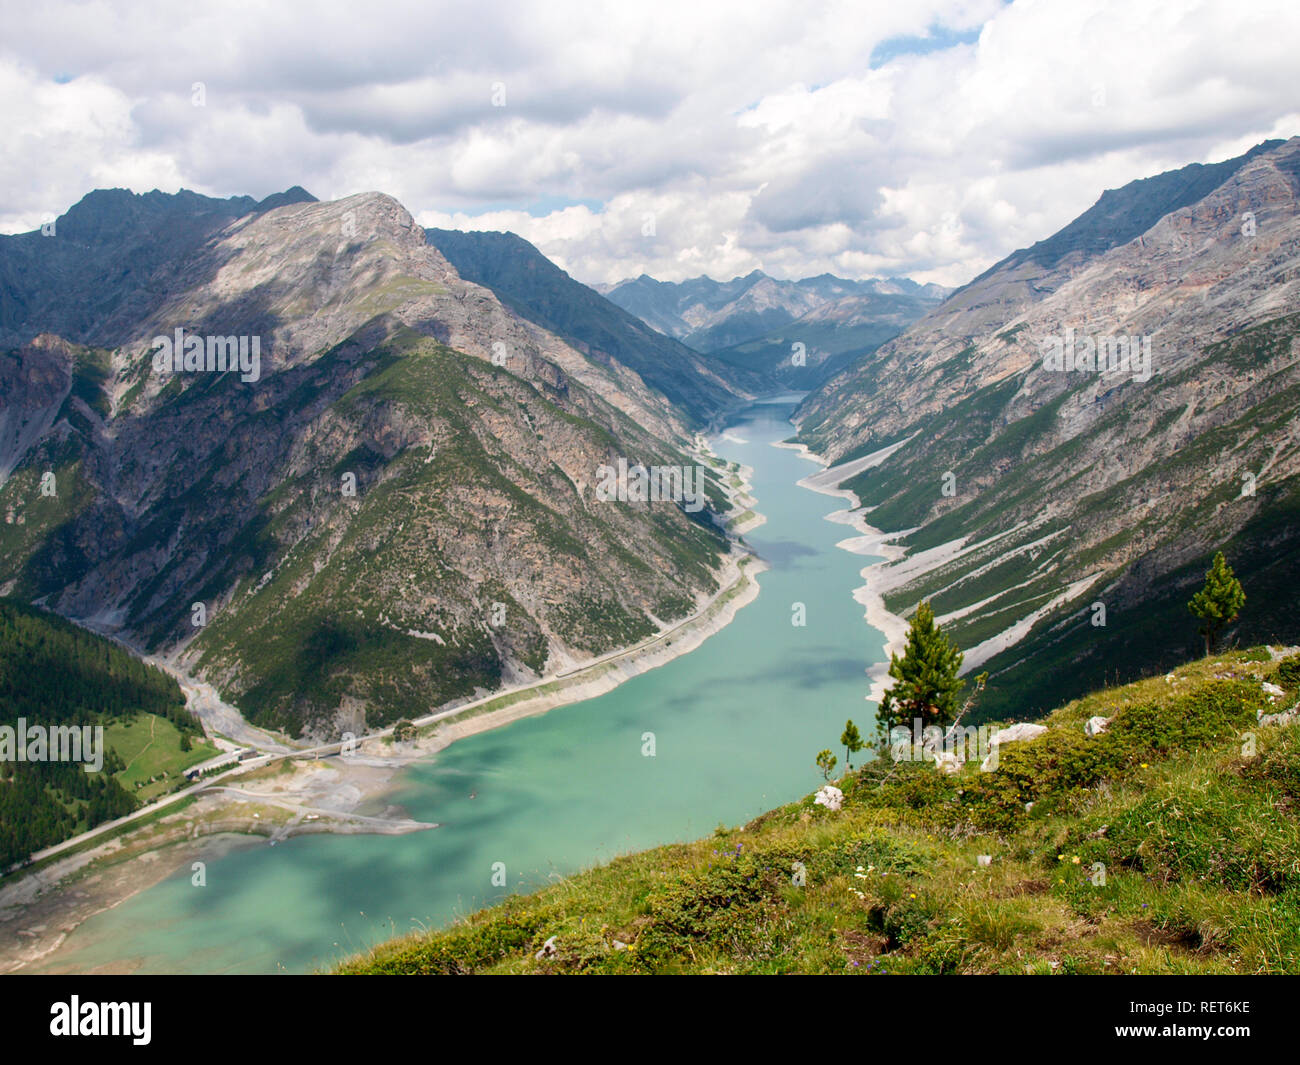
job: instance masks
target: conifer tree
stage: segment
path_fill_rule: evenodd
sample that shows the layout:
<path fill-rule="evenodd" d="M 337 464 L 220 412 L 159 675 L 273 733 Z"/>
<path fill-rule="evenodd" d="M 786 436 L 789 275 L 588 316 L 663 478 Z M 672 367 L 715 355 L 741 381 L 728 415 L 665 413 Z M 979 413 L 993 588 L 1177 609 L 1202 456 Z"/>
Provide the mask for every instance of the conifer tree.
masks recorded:
<path fill-rule="evenodd" d="M 895 726 L 910 727 L 913 720 L 919 717 L 923 726 L 946 723 L 956 713 L 958 695 L 965 683 L 957 675 L 964 656 L 948 639 L 936 622 L 929 602 L 923 600 L 918 605 L 910 626 L 903 656 L 892 654 L 888 674 L 896 682 L 880 703 L 878 719 L 886 734 Z"/>
<path fill-rule="evenodd" d="M 845 729 L 840 738 L 840 743 L 846 747 L 846 769 L 852 770 L 851 758 L 853 754 L 861 750 L 864 745 L 860 731 L 851 719 L 846 722 Z"/>
<path fill-rule="evenodd" d="M 1206 573 L 1205 585 L 1188 603 L 1189 612 L 1202 620 L 1200 631 L 1205 640 L 1206 656 L 1212 654 L 1223 628 L 1237 620 L 1246 598 L 1242 585 L 1235 577 L 1222 552 L 1215 553 L 1210 569 Z"/>
<path fill-rule="evenodd" d="M 824 779 L 829 781 L 837 763 L 837 759 L 829 749 L 824 749 L 816 756 L 816 764 L 818 769 L 822 772 Z"/>

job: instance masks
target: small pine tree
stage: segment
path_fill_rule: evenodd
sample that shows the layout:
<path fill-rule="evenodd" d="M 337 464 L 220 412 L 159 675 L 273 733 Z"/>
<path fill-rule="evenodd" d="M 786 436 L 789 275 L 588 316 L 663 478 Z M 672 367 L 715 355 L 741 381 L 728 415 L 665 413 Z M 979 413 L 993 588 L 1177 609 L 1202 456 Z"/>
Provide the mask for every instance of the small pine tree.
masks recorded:
<path fill-rule="evenodd" d="M 823 749 L 816 757 L 816 764 L 818 769 L 822 772 L 824 779 L 829 781 L 837 763 L 837 759 L 829 749 Z"/>
<path fill-rule="evenodd" d="M 893 653 L 888 673 L 896 682 L 880 703 L 878 719 L 886 734 L 895 726 L 909 727 L 915 718 L 920 718 L 923 726 L 945 723 L 956 713 L 958 695 L 965 683 L 957 675 L 964 656 L 949 640 L 935 621 L 933 610 L 926 600 L 918 604 L 910 626 L 903 658 Z"/>
<path fill-rule="evenodd" d="M 1205 640 L 1206 656 L 1212 654 L 1223 628 L 1237 620 L 1246 598 L 1242 585 L 1235 577 L 1222 552 L 1215 553 L 1210 569 L 1206 573 L 1205 585 L 1188 603 L 1189 612 L 1202 620 L 1200 631 Z"/>
<path fill-rule="evenodd" d="M 840 743 L 846 747 L 846 769 L 852 771 L 851 761 L 852 755 L 862 749 L 864 745 L 860 731 L 851 719 L 846 722 L 845 729 L 840 738 Z"/>

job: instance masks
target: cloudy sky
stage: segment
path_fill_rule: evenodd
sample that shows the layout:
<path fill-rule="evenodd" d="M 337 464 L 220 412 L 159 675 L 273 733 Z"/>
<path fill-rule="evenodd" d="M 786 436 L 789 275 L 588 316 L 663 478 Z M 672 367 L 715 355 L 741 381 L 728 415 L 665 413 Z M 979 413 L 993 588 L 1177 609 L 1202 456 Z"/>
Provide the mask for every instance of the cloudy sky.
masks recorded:
<path fill-rule="evenodd" d="M 0 232 L 29 231 L 100 186 L 262 196 L 299 184 L 324 200 L 373 189 L 395 195 L 424 225 L 518 231 L 583 282 L 611 281 L 645 272 L 669 281 L 704 274 L 724 279 L 759 268 L 777 277 L 901 275 L 959 285 L 1009 251 L 1044 237 L 1092 204 L 1103 189 L 1178 166 L 1227 158 L 1266 138 L 1300 135 L 1300 5 L 1294 0 L 861 0 L 855 3 L 687 0 L 443 4 L 431 0 L 303 3 L 229 0 L 91 3 L 0 0 L 0 144 Z"/>

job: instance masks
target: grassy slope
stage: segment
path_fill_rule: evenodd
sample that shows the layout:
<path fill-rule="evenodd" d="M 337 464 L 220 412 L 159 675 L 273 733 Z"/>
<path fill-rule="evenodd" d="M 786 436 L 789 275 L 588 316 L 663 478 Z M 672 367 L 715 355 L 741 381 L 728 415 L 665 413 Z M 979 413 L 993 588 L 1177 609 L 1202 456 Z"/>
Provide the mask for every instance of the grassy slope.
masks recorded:
<path fill-rule="evenodd" d="M 184 781 L 184 772 L 192 766 L 216 756 L 221 752 L 212 742 L 192 738 L 189 751 L 181 749 L 181 734 L 172 722 L 156 714 L 142 714 L 124 721 L 116 721 L 105 728 L 105 745 L 117 753 L 125 767 L 114 774 L 124 788 L 142 803 L 147 803 L 172 791 Z"/>
<path fill-rule="evenodd" d="M 840 784 L 847 797 L 842 811 L 830 812 L 808 797 L 713 838 L 629 855 L 527 897 L 515 896 L 446 930 L 396 939 L 340 966 L 344 973 L 535 972 L 580 973 L 1168 973 L 1300 972 L 1300 824 L 1291 813 L 1300 794 L 1300 726 L 1257 727 L 1257 711 L 1275 712 L 1297 697 L 1296 670 L 1284 679 L 1262 651 L 1228 653 L 1178 668 L 1172 681 L 1159 677 L 1092 693 L 1051 713 L 1046 736 L 1003 749 L 998 770 L 984 775 L 973 763 L 956 776 L 942 776 L 930 764 L 875 762 Z M 1082 725 L 1092 714 L 1115 716 L 1107 735 L 1086 738 Z M 1288 695 L 1271 706 L 1260 688 L 1263 678 L 1284 682 Z M 543 962 L 533 956 L 552 935 L 559 953 Z M 806 867 L 806 886 L 791 883 L 794 862 Z M 1094 884 L 1094 862 L 1105 865 L 1105 884 Z"/>

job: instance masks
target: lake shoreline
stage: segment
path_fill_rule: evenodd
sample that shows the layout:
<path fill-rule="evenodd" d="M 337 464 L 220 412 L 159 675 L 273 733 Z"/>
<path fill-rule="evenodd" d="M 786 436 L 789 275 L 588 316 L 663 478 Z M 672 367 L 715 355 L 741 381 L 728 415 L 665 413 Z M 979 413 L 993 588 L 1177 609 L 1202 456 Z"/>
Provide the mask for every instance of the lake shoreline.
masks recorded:
<path fill-rule="evenodd" d="M 877 703 L 890 685 L 888 655 L 904 651 L 909 624 L 907 620 L 887 610 L 882 594 L 873 587 L 872 576 L 882 568 L 904 557 L 906 550 L 891 541 L 905 533 L 887 533 L 871 525 L 866 519 L 867 510 L 853 491 L 839 487 L 842 482 L 888 457 L 903 441 L 855 461 L 834 466 L 826 459 L 801 443 L 783 442 L 773 445 L 794 451 L 823 468 L 798 482 L 803 487 L 847 502 L 847 508 L 827 515 L 826 521 L 849 526 L 859 534 L 840 541 L 835 546 L 855 555 L 872 556 L 880 559 L 862 568 L 859 575 L 865 582 L 853 591 L 853 597 L 864 609 L 864 618 L 869 626 L 885 637 L 884 660 L 869 667 L 866 673 L 872 685 L 865 700 Z"/>
<path fill-rule="evenodd" d="M 719 590 L 690 618 L 633 647 L 572 666 L 564 675 L 484 697 L 483 705 L 523 695 L 496 710 L 480 711 L 475 704 L 438 712 L 411 742 L 395 743 L 389 737 L 366 739 L 350 756 L 308 760 L 288 758 L 232 779 L 240 788 L 216 787 L 140 828 L 133 828 L 0 884 L 0 974 L 54 963 L 69 937 L 83 923 L 200 861 L 214 860 L 270 834 L 276 843 L 300 834 L 423 831 L 438 826 L 396 817 L 365 817 L 357 810 L 383 801 L 399 789 L 401 771 L 440 752 L 459 740 L 607 693 L 632 678 L 689 653 L 727 626 L 760 592 L 757 576 L 769 566 L 736 541 L 717 572 Z M 754 528 L 767 519 L 754 511 L 750 468 L 738 464 L 739 486 L 729 489 L 728 521 L 750 510 L 742 529 Z"/>

